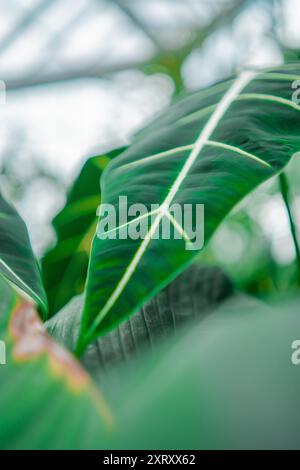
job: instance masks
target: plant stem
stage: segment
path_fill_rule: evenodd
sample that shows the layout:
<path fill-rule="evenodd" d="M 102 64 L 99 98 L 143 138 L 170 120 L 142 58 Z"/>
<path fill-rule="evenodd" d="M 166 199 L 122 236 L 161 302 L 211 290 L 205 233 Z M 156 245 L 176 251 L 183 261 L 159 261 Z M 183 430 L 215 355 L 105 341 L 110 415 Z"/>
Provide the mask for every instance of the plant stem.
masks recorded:
<path fill-rule="evenodd" d="M 298 282 L 300 285 L 300 249 L 297 237 L 297 230 L 290 205 L 290 192 L 288 179 L 284 173 L 279 174 L 280 189 L 286 208 L 288 215 L 291 233 L 294 245 L 295 250 L 298 269 Z"/>

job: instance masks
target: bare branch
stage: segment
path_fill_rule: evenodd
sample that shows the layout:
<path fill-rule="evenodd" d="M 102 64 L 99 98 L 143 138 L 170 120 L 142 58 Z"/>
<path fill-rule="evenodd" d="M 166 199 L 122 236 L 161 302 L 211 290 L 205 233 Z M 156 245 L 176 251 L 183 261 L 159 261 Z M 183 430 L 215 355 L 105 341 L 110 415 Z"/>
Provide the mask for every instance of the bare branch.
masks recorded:
<path fill-rule="evenodd" d="M 3 77 L 8 91 L 29 87 L 73 80 L 78 79 L 95 79 L 112 75 L 125 70 L 136 69 L 149 69 L 149 64 L 154 71 L 156 65 L 166 64 L 166 60 L 169 61 L 170 57 L 177 63 L 177 70 L 181 65 L 185 59 L 195 48 L 199 48 L 209 36 L 221 25 L 230 23 L 241 7 L 246 4 L 249 0 L 235 0 L 228 8 L 218 14 L 206 27 L 195 32 L 189 42 L 177 50 L 167 51 L 169 50 L 160 50 L 157 55 L 150 60 L 146 61 L 134 61 L 112 65 L 99 65 L 99 59 L 96 66 L 95 63 L 85 64 L 75 69 L 53 72 L 46 72 L 39 76 L 30 73 L 26 76 L 16 77 Z"/>
<path fill-rule="evenodd" d="M 108 76 L 121 71 L 138 68 L 147 64 L 144 62 L 139 62 L 128 62 L 123 64 L 109 65 L 102 65 L 98 67 L 93 64 L 86 65 L 67 71 L 50 72 L 43 74 L 43 76 L 31 76 L 16 78 L 6 78 L 5 81 L 7 91 L 17 90 L 29 87 L 68 81 L 79 79 L 89 79 L 87 78 L 95 79 Z"/>
<path fill-rule="evenodd" d="M 36 21 L 38 17 L 44 13 L 57 0 L 53 0 L 50 3 L 49 0 L 41 0 L 39 4 L 32 10 L 22 16 L 22 17 L 8 34 L 1 40 L 0 45 L 0 54 L 4 53 L 21 35 L 22 33 Z"/>
<path fill-rule="evenodd" d="M 114 2 L 118 7 L 132 22 L 134 24 L 147 36 L 156 47 L 157 49 L 161 49 L 162 47 L 155 34 L 154 35 L 148 25 L 139 18 L 130 7 L 128 7 L 126 3 L 122 0 L 113 0 Z"/>

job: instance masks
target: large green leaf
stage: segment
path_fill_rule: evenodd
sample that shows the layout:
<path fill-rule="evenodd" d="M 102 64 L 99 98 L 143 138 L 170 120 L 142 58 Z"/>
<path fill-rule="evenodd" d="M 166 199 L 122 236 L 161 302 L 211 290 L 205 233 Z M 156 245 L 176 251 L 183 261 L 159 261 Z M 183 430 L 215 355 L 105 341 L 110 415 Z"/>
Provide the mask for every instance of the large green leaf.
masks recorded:
<path fill-rule="evenodd" d="M 99 380 L 103 383 L 106 379 L 106 373 L 110 374 L 118 363 L 132 363 L 131 359 L 135 359 L 141 356 L 144 351 L 155 351 L 163 341 L 168 340 L 183 327 L 193 321 L 203 318 L 233 294 L 233 287 L 230 281 L 223 271 L 216 267 L 208 268 L 195 263 L 179 276 L 156 296 L 144 305 L 142 309 L 121 325 L 105 336 L 98 339 L 90 345 L 86 353 L 81 359 L 85 367 Z M 55 340 L 65 345 L 71 350 L 75 348 L 78 335 L 83 303 L 83 296 L 79 296 L 74 299 L 63 309 L 45 324 L 46 329 Z"/>
<path fill-rule="evenodd" d="M 300 65 L 291 65 L 257 73 L 244 72 L 237 78 L 222 82 L 210 88 L 190 95 L 180 100 L 136 137 L 132 145 L 108 166 L 102 177 L 102 202 L 112 204 L 118 211 L 119 195 L 127 196 L 129 205 L 133 203 L 143 203 L 150 212 L 150 204 L 158 204 L 159 208 L 152 218 L 147 235 L 143 240 L 119 239 L 117 230 L 115 239 L 95 237 L 92 248 L 82 326 L 78 349 L 79 354 L 92 339 L 104 334 L 130 315 L 182 271 L 199 252 L 187 250 L 184 239 L 154 239 L 163 222 L 168 219 L 171 204 L 204 204 L 205 213 L 204 230 L 206 243 L 217 227 L 233 206 L 258 185 L 281 171 L 291 158 L 300 148 L 300 107 L 292 101 L 292 82 L 300 76 Z M 182 231 L 178 224 L 174 231 Z M 129 225 L 134 223 L 133 217 Z"/>
<path fill-rule="evenodd" d="M 84 165 L 69 194 L 65 205 L 61 212 L 54 218 L 53 224 L 57 237 L 56 244 L 45 256 L 42 262 L 43 279 L 49 302 L 49 312 L 50 316 L 62 308 L 73 296 L 77 295 L 83 291 L 86 277 L 91 243 L 94 235 L 97 222 L 96 211 L 100 202 L 100 178 L 104 169 L 111 159 L 120 153 L 124 148 L 101 155 L 90 158 Z"/>
<path fill-rule="evenodd" d="M 92 384 L 89 378 L 80 366 L 69 353 L 56 343 L 46 334 L 40 321 L 31 304 L 25 302 L 17 296 L 10 286 L 0 279 L 0 328 L 1 350 L 3 355 L 3 345 L 6 345 L 6 365 L 0 364 L 0 449 L 67 449 L 96 448 L 101 447 L 103 441 L 111 431 L 113 418 L 106 402 Z"/>
<path fill-rule="evenodd" d="M 16 211 L 3 197 L 0 192 L 0 274 L 11 282 L 38 304 L 45 317 L 47 309 L 47 302 L 41 279 L 40 271 L 32 250 L 26 226 L 24 222 Z"/>

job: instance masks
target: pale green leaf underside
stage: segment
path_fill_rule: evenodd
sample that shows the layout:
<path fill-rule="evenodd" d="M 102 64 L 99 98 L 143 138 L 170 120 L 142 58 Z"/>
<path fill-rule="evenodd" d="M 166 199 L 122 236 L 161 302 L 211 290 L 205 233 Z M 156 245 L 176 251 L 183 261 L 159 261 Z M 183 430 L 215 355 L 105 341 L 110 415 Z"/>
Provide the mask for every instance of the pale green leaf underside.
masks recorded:
<path fill-rule="evenodd" d="M 27 229 L 23 221 L 15 209 L 7 203 L 0 193 L 0 274 L 13 284 L 24 294 L 31 298 L 42 310 L 44 315 L 46 315 L 47 307 L 47 302 L 41 279 L 40 271 L 36 260 L 32 251 L 28 234 Z"/>

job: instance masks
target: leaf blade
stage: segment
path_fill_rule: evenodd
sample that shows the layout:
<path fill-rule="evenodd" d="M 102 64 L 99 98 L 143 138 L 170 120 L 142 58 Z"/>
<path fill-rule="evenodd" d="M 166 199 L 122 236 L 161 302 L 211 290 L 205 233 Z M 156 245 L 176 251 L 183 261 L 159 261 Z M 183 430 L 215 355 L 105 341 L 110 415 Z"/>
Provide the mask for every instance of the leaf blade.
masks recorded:
<path fill-rule="evenodd" d="M 124 149 L 124 147 L 90 158 L 85 163 L 69 192 L 66 203 L 62 210 L 57 214 L 52 223 L 57 236 L 57 242 L 45 255 L 42 261 L 42 269 L 44 285 L 48 295 L 50 317 L 59 310 L 74 296 L 79 294 L 83 291 L 86 278 L 90 249 L 96 226 L 96 211 L 101 201 L 100 178 L 104 169 L 109 162 Z"/>
<path fill-rule="evenodd" d="M 3 197 L 0 192 L 0 274 L 20 289 L 25 294 L 38 304 L 42 311 L 44 316 L 46 316 L 47 308 L 47 301 L 41 278 L 39 267 L 32 250 L 26 225 L 17 212 Z"/>
<path fill-rule="evenodd" d="M 98 448 L 112 425 L 111 412 L 102 396 L 94 388 L 88 376 L 70 354 L 55 342 L 46 334 L 42 324 L 32 305 L 22 300 L 4 280 L 0 279 L 0 337 L 6 346 L 6 364 L 0 366 L 0 410 L 1 416 L 0 439 L 2 449 L 59 449 Z M 86 430 L 87 435 L 78 432 L 79 427 Z M 61 416 L 64 416 L 64 426 L 61 426 Z"/>
<path fill-rule="evenodd" d="M 230 280 L 222 270 L 216 267 L 208 267 L 195 263 L 146 304 L 142 309 L 117 328 L 102 338 L 100 338 L 89 347 L 87 354 L 82 357 L 82 362 L 86 368 L 104 382 L 106 372 L 111 372 L 112 368 L 120 362 L 126 362 L 139 356 L 141 352 L 152 351 L 164 340 L 168 340 L 183 327 L 203 318 L 223 302 L 233 295 L 233 287 Z M 80 321 L 84 300 L 83 296 L 78 296 L 56 315 L 46 322 L 45 326 L 48 332 L 55 340 L 64 345 L 70 350 L 74 350 L 78 336 Z"/>
<path fill-rule="evenodd" d="M 223 219 L 236 203 L 261 183 L 281 171 L 300 147 L 300 107 L 291 102 L 291 83 L 286 79 L 292 70 L 288 68 L 277 71 L 276 79 L 265 77 L 270 72 L 254 75 L 246 73 L 235 81 L 230 81 L 218 86 L 216 94 L 208 92 L 194 94 L 179 102 L 138 136 L 129 149 L 108 166 L 102 178 L 103 201 L 117 207 L 119 196 L 125 193 L 128 198 L 128 205 L 135 202 L 144 203 L 150 212 L 150 204 L 158 204 L 160 209 L 145 238 L 139 243 L 134 240 L 101 240 L 95 236 L 92 249 L 81 335 L 78 350 L 83 350 L 87 343 L 99 335 L 103 335 L 131 314 L 175 277 L 192 262 L 196 254 L 183 250 L 183 243 L 152 239 L 172 202 L 182 205 L 188 203 L 200 203 L 205 205 L 205 239 L 206 243 Z M 181 152 L 175 152 L 177 158 L 170 157 L 170 151 L 179 148 Z M 295 72 L 300 75 L 299 66 L 295 66 Z M 260 102 L 264 103 L 265 108 L 257 107 Z M 150 275 L 146 270 L 150 265 Z"/>

